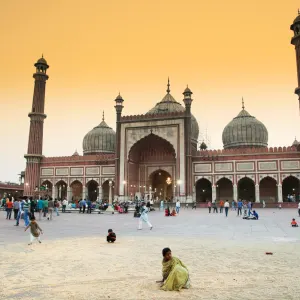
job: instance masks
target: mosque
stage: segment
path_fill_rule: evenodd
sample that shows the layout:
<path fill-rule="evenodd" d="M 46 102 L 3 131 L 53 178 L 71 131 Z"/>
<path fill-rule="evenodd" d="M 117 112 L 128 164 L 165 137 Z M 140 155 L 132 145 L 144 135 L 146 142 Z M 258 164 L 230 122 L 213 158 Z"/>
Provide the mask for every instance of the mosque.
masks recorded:
<path fill-rule="evenodd" d="M 32 108 L 29 114 L 30 126 L 24 185 L 24 195 L 33 196 L 48 194 L 55 198 L 61 199 L 66 197 L 70 201 L 85 198 L 107 200 L 111 203 L 115 198 L 120 201 L 143 197 L 158 199 L 179 199 L 183 202 L 204 202 L 217 199 L 244 199 L 259 202 L 263 200 L 268 203 L 286 202 L 289 194 L 299 198 L 300 184 L 300 144 L 296 139 L 291 146 L 268 148 L 268 132 L 264 124 L 249 113 L 243 105 L 241 111 L 225 126 L 222 136 L 224 150 L 208 150 L 205 143 L 198 144 L 199 128 L 197 120 L 192 113 L 193 94 L 189 86 L 184 90 L 182 104 L 171 95 L 169 80 L 165 96 L 151 110 L 142 115 L 121 115 L 125 102 L 120 93 L 113 102 L 116 113 L 116 132 L 105 122 L 104 115 L 100 124 L 87 133 L 83 139 L 83 155 L 79 155 L 76 151 L 73 155 L 64 157 L 43 157 L 43 126 L 46 115 L 44 111 L 46 82 L 48 78 L 47 71 L 49 67 L 46 60 L 42 57 L 35 64 L 36 71 L 33 75 L 35 81 Z M 290 27 L 294 34 L 291 42 L 295 47 L 296 51 L 298 78 L 298 86 L 295 91 L 300 98 L 300 14 Z"/>

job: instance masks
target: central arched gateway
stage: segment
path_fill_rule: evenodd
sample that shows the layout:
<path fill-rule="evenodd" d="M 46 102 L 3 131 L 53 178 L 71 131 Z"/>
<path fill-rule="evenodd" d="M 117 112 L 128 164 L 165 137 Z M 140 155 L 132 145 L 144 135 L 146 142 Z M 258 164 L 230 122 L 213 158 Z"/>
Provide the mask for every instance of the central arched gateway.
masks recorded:
<path fill-rule="evenodd" d="M 164 199 L 168 198 L 170 199 L 174 197 L 174 186 L 178 177 L 176 171 L 176 155 L 175 150 L 171 143 L 157 135 L 150 133 L 150 134 L 136 142 L 131 148 L 128 154 L 128 160 L 125 171 L 127 180 L 124 180 L 123 184 L 126 185 L 125 192 L 125 196 L 134 195 L 139 195 L 143 198 L 150 195 L 154 195 L 154 198 Z M 170 178 L 169 183 L 167 183 L 167 178 Z"/>
<path fill-rule="evenodd" d="M 163 170 L 157 170 L 150 175 L 149 178 L 150 185 L 154 198 L 162 199 L 166 199 L 170 200 L 175 197 L 173 188 L 176 184 L 169 173 Z"/>

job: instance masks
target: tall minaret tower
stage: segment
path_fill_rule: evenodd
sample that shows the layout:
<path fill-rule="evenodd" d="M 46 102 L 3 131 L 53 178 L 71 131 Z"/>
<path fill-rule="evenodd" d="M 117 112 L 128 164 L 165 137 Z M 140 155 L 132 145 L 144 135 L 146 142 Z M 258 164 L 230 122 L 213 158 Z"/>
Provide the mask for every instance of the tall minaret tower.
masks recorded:
<path fill-rule="evenodd" d="M 48 80 L 48 76 L 46 73 L 49 67 L 46 61 L 43 56 L 35 63 L 36 71 L 33 75 L 34 80 L 35 79 L 33 99 L 31 112 L 28 115 L 30 119 L 30 128 L 29 133 L 28 148 L 27 153 L 24 157 L 26 158 L 26 165 L 24 187 L 24 196 L 31 196 L 36 188 L 39 187 L 40 169 L 40 163 L 43 157 L 42 153 L 43 143 L 43 130 L 44 120 L 47 116 L 44 114 L 45 98 L 45 92 L 46 80 Z"/>
<path fill-rule="evenodd" d="M 299 104 L 299 109 L 300 107 L 300 10 L 298 10 L 298 15 L 296 19 L 294 21 L 290 28 L 294 33 L 294 35 L 291 40 L 291 45 L 292 43 L 295 47 L 296 53 L 297 71 L 298 81 L 298 85 L 296 89 L 295 90 L 295 94 L 299 95 L 298 96 Z"/>

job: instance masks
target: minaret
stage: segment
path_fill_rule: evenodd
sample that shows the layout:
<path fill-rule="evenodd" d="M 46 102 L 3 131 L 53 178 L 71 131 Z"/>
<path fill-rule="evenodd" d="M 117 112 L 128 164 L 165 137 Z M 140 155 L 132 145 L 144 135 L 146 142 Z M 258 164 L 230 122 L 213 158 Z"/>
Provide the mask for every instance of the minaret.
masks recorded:
<path fill-rule="evenodd" d="M 124 105 L 123 107 L 123 103 L 124 101 L 119 92 L 119 94 L 115 100 L 116 118 L 116 144 L 115 165 L 115 177 L 114 190 L 115 196 L 120 196 L 120 163 L 121 133 L 121 116 Z"/>
<path fill-rule="evenodd" d="M 35 79 L 33 99 L 31 112 L 28 115 L 30 119 L 30 128 L 29 133 L 28 148 L 27 153 L 24 157 L 26 158 L 26 169 L 25 173 L 24 194 L 26 196 L 31 196 L 37 187 L 39 187 L 40 169 L 40 163 L 43 157 L 42 153 L 43 143 L 43 130 L 44 120 L 47 116 L 44 114 L 45 98 L 45 92 L 46 80 L 48 80 L 48 76 L 46 72 L 49 67 L 46 61 L 43 56 L 35 63 L 36 71 L 33 75 L 34 80 Z"/>
<path fill-rule="evenodd" d="M 185 106 L 185 144 L 186 166 L 186 198 L 187 202 L 192 202 L 192 161 L 191 140 L 191 105 L 193 100 L 191 97 L 193 93 L 188 87 L 183 91 L 184 99 L 183 99 Z"/>
<path fill-rule="evenodd" d="M 292 44 L 295 46 L 296 54 L 297 72 L 298 80 L 298 85 L 296 89 L 295 90 L 295 94 L 299 95 L 298 96 L 299 104 L 299 109 L 300 107 L 300 12 L 298 8 L 298 15 L 296 19 L 294 21 L 290 28 L 294 33 L 294 35 L 291 40 L 291 44 Z"/>

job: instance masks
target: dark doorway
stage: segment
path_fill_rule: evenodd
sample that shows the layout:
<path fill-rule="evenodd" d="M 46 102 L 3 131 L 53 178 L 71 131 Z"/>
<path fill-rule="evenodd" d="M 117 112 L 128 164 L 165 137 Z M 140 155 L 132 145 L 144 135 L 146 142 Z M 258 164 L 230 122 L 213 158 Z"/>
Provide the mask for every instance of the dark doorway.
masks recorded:
<path fill-rule="evenodd" d="M 253 180 L 247 177 L 243 177 L 245 178 L 240 179 L 238 183 L 238 199 L 250 201 L 254 202 L 255 200 L 255 185 Z"/>
<path fill-rule="evenodd" d="M 199 202 L 205 202 L 212 201 L 212 185 L 210 181 L 204 178 L 200 179 L 196 182 L 196 201 Z"/>

